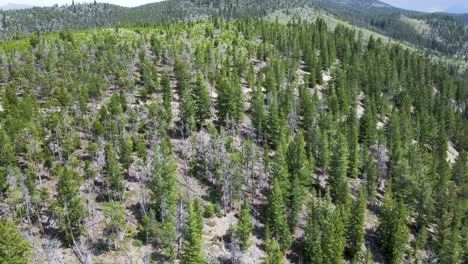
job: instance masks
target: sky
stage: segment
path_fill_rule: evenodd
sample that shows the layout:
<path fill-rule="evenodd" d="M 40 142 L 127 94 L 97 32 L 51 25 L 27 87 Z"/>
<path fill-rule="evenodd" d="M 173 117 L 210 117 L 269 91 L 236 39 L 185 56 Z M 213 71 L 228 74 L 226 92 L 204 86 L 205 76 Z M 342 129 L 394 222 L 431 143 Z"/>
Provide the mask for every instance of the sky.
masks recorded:
<path fill-rule="evenodd" d="M 0 0 L 0 6 L 7 5 L 8 3 L 21 4 L 37 6 L 50 6 L 56 4 L 62 5 L 65 4 L 71 4 L 73 0 Z M 105 2 L 128 7 L 137 6 L 149 3 L 161 1 L 162 0 L 97 0 L 97 2 Z M 95 0 L 75 0 L 75 3 L 89 3 Z"/>
<path fill-rule="evenodd" d="M 413 10 L 428 12 L 436 12 L 447 11 L 461 13 L 468 13 L 468 0 L 380 0 L 383 2 L 387 3 L 396 7 Z"/>
<path fill-rule="evenodd" d="M 435 12 L 448 11 L 456 13 L 468 13 L 468 0 L 380 0 L 382 1 L 400 8 L 429 12 Z M 0 6 L 6 5 L 8 3 L 24 4 L 38 6 L 48 6 L 56 4 L 70 4 L 73 0 L 0 0 Z M 124 6 L 136 6 L 148 3 L 160 1 L 162 0 L 98 0 L 98 2 L 106 2 Z M 76 3 L 81 2 L 91 2 L 94 0 L 75 0 Z"/>

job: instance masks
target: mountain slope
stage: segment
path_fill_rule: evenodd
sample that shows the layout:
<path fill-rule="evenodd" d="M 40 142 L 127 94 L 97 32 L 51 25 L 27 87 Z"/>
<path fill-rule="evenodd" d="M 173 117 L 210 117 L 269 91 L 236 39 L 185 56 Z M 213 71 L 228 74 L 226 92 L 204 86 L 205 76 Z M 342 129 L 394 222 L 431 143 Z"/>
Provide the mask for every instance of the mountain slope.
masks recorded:
<path fill-rule="evenodd" d="M 376 0 L 294 0 L 290 1 L 268 0 L 239 0 L 235 1 L 219 0 L 169 0 L 131 8 L 127 8 L 106 4 L 85 4 L 70 6 L 39 8 L 0 12 L 2 20 L 0 33 L 7 38 L 18 38 L 16 31 L 29 32 L 38 31 L 55 32 L 65 29 L 82 29 L 107 26 L 152 23 L 164 21 L 172 21 L 206 19 L 216 14 L 228 19 L 233 19 L 250 17 L 256 18 L 263 17 L 277 11 L 307 7 L 318 7 L 324 9 L 338 18 L 357 26 L 363 27 L 398 40 L 406 41 L 420 47 L 450 55 L 465 58 L 468 53 L 468 27 L 463 25 L 462 20 L 467 18 L 462 15 L 429 14 L 401 9 L 392 6 Z M 425 23 L 427 27 L 422 31 L 414 26 L 413 21 L 417 24 Z"/>

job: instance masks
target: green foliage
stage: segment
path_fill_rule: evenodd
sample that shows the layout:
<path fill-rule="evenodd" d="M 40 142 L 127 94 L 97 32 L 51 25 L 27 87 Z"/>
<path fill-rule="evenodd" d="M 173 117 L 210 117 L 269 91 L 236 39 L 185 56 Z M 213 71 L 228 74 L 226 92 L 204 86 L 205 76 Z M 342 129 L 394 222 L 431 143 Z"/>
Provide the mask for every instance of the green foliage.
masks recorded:
<path fill-rule="evenodd" d="M 108 184 L 109 194 L 113 199 L 121 200 L 124 189 L 124 177 L 121 170 L 121 166 L 117 158 L 113 144 L 107 144 L 105 151 L 105 164 L 104 169 Z"/>
<path fill-rule="evenodd" d="M 333 156 L 332 161 L 330 167 L 330 177 L 328 182 L 330 187 L 331 196 L 336 204 L 344 205 L 348 205 L 350 201 L 349 187 L 347 179 L 348 157 L 349 152 L 348 151 L 347 142 L 344 136 L 341 133 L 334 145 Z"/>
<path fill-rule="evenodd" d="M 405 252 L 405 247 L 409 237 L 409 230 L 406 224 L 407 220 L 406 210 L 402 201 L 395 201 L 390 191 L 386 192 L 382 209 L 379 218 L 379 222 L 378 231 L 384 251 L 388 259 L 389 263 L 401 263 Z"/>
<path fill-rule="evenodd" d="M 202 222 L 202 216 L 199 201 L 195 200 L 189 204 L 187 209 L 188 215 L 184 231 L 184 239 L 182 247 L 183 251 L 180 259 L 181 263 L 188 264 L 201 264 L 205 263 L 205 259 L 204 255 L 201 250 Z"/>
<path fill-rule="evenodd" d="M 241 121 L 244 113 L 244 95 L 241 88 L 239 81 L 233 77 L 220 77 L 220 79 L 216 88 L 218 95 L 217 102 L 218 118 L 223 121 L 226 125 L 238 123 Z"/>
<path fill-rule="evenodd" d="M 194 90 L 196 110 L 196 119 L 197 127 L 201 127 L 202 124 L 203 126 L 204 121 L 210 117 L 210 99 L 206 85 L 206 82 L 204 77 L 200 72 L 197 76 L 196 82 L 194 86 Z"/>
<path fill-rule="evenodd" d="M 280 245 L 281 250 L 285 251 L 290 247 L 292 240 L 291 234 L 288 228 L 287 218 L 283 196 L 281 188 L 277 180 L 274 180 L 272 190 L 268 198 L 268 224 L 271 228 L 272 236 Z"/>
<path fill-rule="evenodd" d="M 251 220 L 250 213 L 250 207 L 247 199 L 245 199 L 240 211 L 239 216 L 238 222 L 236 226 L 235 231 L 236 236 L 239 240 L 240 247 L 243 251 L 244 250 L 248 249 L 250 246 L 250 236 L 254 226 Z"/>
<path fill-rule="evenodd" d="M 365 185 L 361 185 L 357 195 L 357 200 L 353 202 L 353 207 L 352 205 L 350 216 L 347 233 L 347 244 L 348 252 L 351 258 L 355 258 L 361 252 L 361 248 L 364 242 L 365 228 L 366 199 L 366 190 Z"/>
<path fill-rule="evenodd" d="M 18 229 L 13 222 L 4 219 L 0 221 L 0 263 L 4 263 L 19 264 L 27 263 L 32 256 L 30 249 L 30 242 L 22 238 L 20 231 Z"/>

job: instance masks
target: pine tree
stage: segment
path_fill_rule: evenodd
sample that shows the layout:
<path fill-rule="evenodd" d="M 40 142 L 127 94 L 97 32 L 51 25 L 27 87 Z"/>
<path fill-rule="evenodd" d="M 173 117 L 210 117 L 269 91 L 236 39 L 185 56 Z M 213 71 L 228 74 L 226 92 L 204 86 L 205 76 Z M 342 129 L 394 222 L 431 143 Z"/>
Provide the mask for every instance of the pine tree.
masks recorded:
<path fill-rule="evenodd" d="M 377 170 L 376 163 L 369 150 L 365 147 L 364 147 L 362 151 L 363 153 L 363 159 L 364 161 L 362 165 L 363 166 L 362 170 L 365 178 L 366 184 L 366 192 L 368 196 L 371 200 L 375 199 L 376 194 L 377 190 Z"/>
<path fill-rule="evenodd" d="M 265 228 L 265 235 L 264 242 L 266 254 L 265 260 L 264 264 L 282 264 L 283 262 L 283 251 L 282 251 L 278 242 L 276 239 L 271 237 L 271 234 L 270 229 L 268 223 Z"/>
<path fill-rule="evenodd" d="M 277 148 L 280 142 L 281 136 L 281 125 L 280 116 L 279 112 L 278 105 L 275 99 L 273 99 L 269 106 L 269 109 L 267 118 L 267 122 L 266 131 L 267 139 L 273 148 Z"/>
<path fill-rule="evenodd" d="M 181 90 L 180 93 L 179 115 L 180 119 L 180 128 L 184 133 L 189 134 L 196 129 L 196 107 L 193 96 L 191 87 L 189 86 Z"/>
<path fill-rule="evenodd" d="M 288 228 L 285 206 L 282 191 L 278 181 L 274 180 L 272 191 L 268 199 L 268 223 L 271 229 L 272 234 L 274 238 L 278 241 L 280 245 L 282 250 L 287 250 L 290 246 L 292 241 L 291 238 L 291 234 Z"/>
<path fill-rule="evenodd" d="M 300 180 L 301 184 L 307 185 L 311 183 L 311 179 L 307 177 L 306 169 L 308 168 L 308 161 L 305 148 L 305 144 L 303 135 L 301 131 L 298 131 L 295 136 L 293 140 L 289 145 L 287 151 L 287 157 L 288 168 L 291 179 L 296 177 Z"/>
<path fill-rule="evenodd" d="M 252 121 L 253 125 L 256 130 L 257 136 L 260 139 L 265 140 L 264 136 L 265 138 L 266 120 L 265 102 L 265 97 L 262 90 L 261 84 L 260 81 L 257 85 L 257 86 L 253 92 L 250 103 L 251 105 L 251 111 Z"/>
<path fill-rule="evenodd" d="M 379 234 L 384 251 L 388 259 L 389 263 L 401 263 L 403 257 L 405 252 L 405 247 L 409 237 L 409 230 L 406 224 L 406 210 L 402 201 L 395 201 L 390 190 L 387 190 L 385 195 L 382 209 L 379 218 L 378 234 Z"/>
<path fill-rule="evenodd" d="M 376 134 L 376 124 L 377 126 L 375 114 L 373 111 L 374 105 L 370 102 L 374 102 L 372 100 L 367 97 L 366 96 L 365 102 L 365 106 L 364 113 L 360 120 L 359 139 L 359 141 L 365 145 L 365 146 L 369 146 L 373 144 L 375 142 Z"/>
<path fill-rule="evenodd" d="M 206 85 L 205 78 L 200 72 L 197 76 L 196 82 L 194 86 L 194 91 L 196 110 L 196 121 L 197 127 L 201 127 L 201 126 L 204 122 L 204 121 L 210 117 L 210 99 Z"/>
<path fill-rule="evenodd" d="M 202 227 L 203 225 L 202 220 L 202 216 L 199 201 L 196 200 L 188 204 L 188 213 L 187 220 L 185 225 L 183 247 L 182 245 L 183 252 L 179 261 L 184 264 L 205 264 L 205 259 L 204 255 L 202 251 Z"/>
<path fill-rule="evenodd" d="M 124 177 L 121 170 L 121 167 L 118 161 L 117 156 L 115 152 L 114 147 L 110 142 L 106 147 L 105 154 L 105 165 L 104 169 L 108 184 L 108 188 L 110 196 L 114 199 L 121 199 L 121 195 L 124 189 Z"/>
<path fill-rule="evenodd" d="M 57 200 L 59 207 L 58 213 L 61 219 L 60 224 L 60 228 L 66 235 L 67 241 L 71 244 L 74 237 L 76 238 L 83 231 L 81 225 L 85 216 L 85 212 L 82 199 L 79 192 L 79 186 L 80 176 L 78 172 L 66 167 L 58 167 L 54 169 L 59 176 L 57 186 L 58 199 Z"/>
<path fill-rule="evenodd" d="M 133 150 L 133 142 L 130 136 L 122 136 L 120 140 L 120 145 L 119 143 L 120 149 L 120 161 L 123 166 L 127 171 L 127 174 L 129 169 L 129 168 L 133 161 L 133 156 L 132 158 Z"/>
<path fill-rule="evenodd" d="M 236 228 L 235 232 L 236 236 L 239 240 L 240 246 L 242 250 L 247 250 L 250 246 L 250 236 L 254 226 L 251 220 L 250 213 L 250 208 L 249 203 L 247 199 L 245 199 L 240 211 L 239 215 L 239 219 Z"/>
<path fill-rule="evenodd" d="M 318 129 L 318 148 L 316 160 L 317 160 L 317 166 L 323 170 L 323 171 L 327 171 L 329 169 L 330 163 L 330 149 L 329 145 L 328 134 L 326 130 Z"/>
<path fill-rule="evenodd" d="M 291 189 L 291 185 L 286 158 L 285 152 L 284 149 L 283 144 L 280 144 L 273 158 L 272 167 L 272 178 L 273 182 L 270 183 L 273 184 L 274 180 L 278 181 L 278 182 L 280 186 L 281 190 L 284 190 L 283 194 L 284 196 L 284 201 L 287 201 L 289 194 L 289 190 Z"/>
<path fill-rule="evenodd" d="M 218 111 L 218 118 L 228 125 L 240 122 L 243 116 L 244 112 L 244 96 L 242 90 L 240 86 L 239 80 L 233 77 L 221 77 L 219 81 L 217 89 L 218 95 L 217 109 Z"/>
<path fill-rule="evenodd" d="M 152 176 L 149 182 L 148 186 L 151 191 L 151 198 L 152 208 L 155 210 L 157 217 L 160 221 L 164 221 L 167 216 L 174 214 L 176 205 L 177 195 L 177 179 L 175 174 L 176 170 L 176 166 L 172 160 L 170 148 L 170 141 L 164 140 L 163 141 L 160 148 L 155 152 L 154 163 L 152 172 Z"/>
<path fill-rule="evenodd" d="M 365 223 L 366 201 L 366 195 L 365 186 L 366 185 L 362 184 L 358 192 L 357 199 L 353 204 L 351 211 L 348 228 L 347 235 L 348 243 L 348 251 L 351 258 L 354 258 L 359 255 L 362 246 L 364 241 L 365 229 Z"/>
<path fill-rule="evenodd" d="M 0 263 L 19 264 L 27 263 L 31 257 L 30 246 L 30 242 L 22 238 L 21 234 L 17 227 L 11 222 L 3 218 L 0 222 Z"/>
<path fill-rule="evenodd" d="M 336 204 L 343 204 L 341 205 L 349 204 L 350 199 L 349 194 L 349 190 L 347 178 L 348 158 L 348 151 L 347 142 L 345 138 L 342 134 L 339 134 L 338 139 L 334 144 L 333 155 L 331 166 L 329 181 L 328 181 L 330 188 L 331 196 Z"/>
<path fill-rule="evenodd" d="M 171 87 L 170 78 L 166 70 L 165 72 L 164 70 L 161 80 L 160 79 L 162 90 L 163 106 L 165 114 L 165 121 L 169 124 L 172 119 L 172 105 L 171 107 L 172 99 L 172 92 Z"/>
<path fill-rule="evenodd" d="M 309 212 L 308 213 L 306 226 L 304 232 L 304 259 L 305 263 L 318 264 L 323 263 L 323 259 L 322 244 L 321 240 L 322 234 L 320 225 L 321 217 L 320 211 L 317 204 L 318 203 L 317 199 L 314 195 L 311 199 L 308 208 Z"/>
<path fill-rule="evenodd" d="M 356 109 L 353 107 L 351 111 L 349 123 L 348 139 L 349 145 L 349 162 L 348 175 L 353 178 L 357 178 L 359 171 L 359 146 L 358 142 L 359 128 L 358 121 L 356 115 Z"/>

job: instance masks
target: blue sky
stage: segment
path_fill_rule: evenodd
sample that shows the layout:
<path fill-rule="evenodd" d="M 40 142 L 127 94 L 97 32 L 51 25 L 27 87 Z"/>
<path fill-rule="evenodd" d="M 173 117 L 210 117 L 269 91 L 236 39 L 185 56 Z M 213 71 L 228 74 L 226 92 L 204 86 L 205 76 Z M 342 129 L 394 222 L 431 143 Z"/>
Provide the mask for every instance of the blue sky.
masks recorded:
<path fill-rule="evenodd" d="M 395 6 L 407 9 L 423 11 L 428 12 L 438 12 L 443 11 L 450 10 L 451 12 L 468 13 L 468 0 L 380 0 Z M 10 3 L 25 4 L 39 6 L 49 6 L 57 3 L 60 4 L 70 4 L 72 0 L 0 0 L 0 6 Z M 141 5 L 147 3 L 156 2 L 159 0 L 98 0 L 98 2 L 107 2 L 119 5 L 126 6 L 136 6 Z M 91 2 L 94 0 L 75 0 L 75 2 Z"/>
<path fill-rule="evenodd" d="M 390 4 L 394 6 L 406 9 L 422 11 L 429 12 L 438 12 L 450 10 L 450 12 L 464 13 L 468 13 L 468 0 L 380 0 L 386 3 Z"/>

